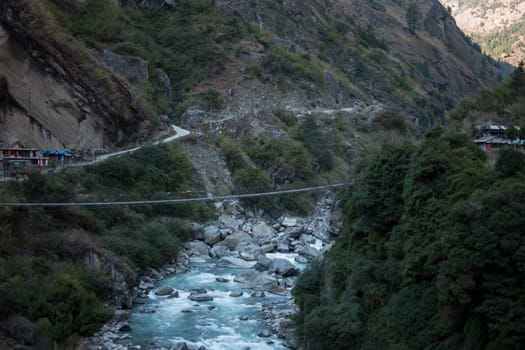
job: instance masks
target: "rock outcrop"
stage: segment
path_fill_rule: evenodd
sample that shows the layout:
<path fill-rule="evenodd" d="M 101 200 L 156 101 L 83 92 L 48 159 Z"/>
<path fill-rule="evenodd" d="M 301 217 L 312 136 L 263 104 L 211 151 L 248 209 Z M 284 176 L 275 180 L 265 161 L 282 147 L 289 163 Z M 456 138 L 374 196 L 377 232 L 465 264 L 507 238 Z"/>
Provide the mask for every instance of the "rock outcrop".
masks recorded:
<path fill-rule="evenodd" d="M 133 56 L 125 56 L 119 55 L 104 49 L 101 50 L 93 49 L 89 51 L 105 65 L 134 85 L 138 86 L 142 83 L 149 80 L 148 62 L 139 57 Z"/>
<path fill-rule="evenodd" d="M 137 284 L 137 276 L 126 264 L 116 257 L 110 252 L 96 244 L 92 238 L 84 232 L 79 230 L 73 230 L 63 234 L 61 242 L 61 250 L 65 256 L 76 262 L 79 265 L 89 268 L 101 271 L 111 279 L 110 287 L 111 291 L 110 301 L 113 306 L 126 309 L 131 308 L 135 295 L 134 288 Z"/>
<path fill-rule="evenodd" d="M 73 148 L 87 148 L 111 145 L 128 137 L 132 134 L 147 134 L 152 113 L 147 105 L 137 98 L 128 83 L 100 65 L 80 44 L 60 31 L 43 5 L 35 2 L 12 0 L 0 1 L 0 75 L 6 78 L 9 84 L 9 93 L 6 117 L 0 123 L 0 141 L 8 145 L 15 142 L 34 147 Z"/>

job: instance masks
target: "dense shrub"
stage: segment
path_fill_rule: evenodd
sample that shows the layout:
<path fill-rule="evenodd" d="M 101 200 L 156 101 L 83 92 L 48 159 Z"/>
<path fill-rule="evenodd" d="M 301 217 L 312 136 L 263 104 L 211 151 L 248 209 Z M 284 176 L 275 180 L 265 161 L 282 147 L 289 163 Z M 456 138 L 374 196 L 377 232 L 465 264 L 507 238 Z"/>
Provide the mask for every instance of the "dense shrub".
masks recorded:
<path fill-rule="evenodd" d="M 222 151 L 225 157 L 226 162 L 229 169 L 233 172 L 245 167 L 247 163 L 244 156 L 240 146 L 231 139 L 226 137 L 222 137 L 218 139 L 218 144 Z"/>
<path fill-rule="evenodd" d="M 250 158 L 256 165 L 272 174 L 276 175 L 283 168 L 288 167 L 290 173 L 293 173 L 293 178 L 300 180 L 309 180 L 313 175 L 312 160 L 305 147 L 302 143 L 287 137 L 280 137 L 276 138 L 261 138 L 252 142 L 245 142 L 244 144 L 246 151 Z"/>
<path fill-rule="evenodd" d="M 113 229 L 104 234 L 104 239 L 110 249 L 117 254 L 127 259 L 128 262 L 134 266 L 141 268 L 152 267 L 159 267 L 164 264 L 172 258 L 176 256 L 181 244 L 188 239 L 188 231 L 176 220 L 171 220 L 167 222 L 147 222 L 138 227 L 120 226 Z"/>
<path fill-rule="evenodd" d="M 518 150 L 512 149 L 503 149 L 499 151 L 497 161 L 496 159 L 495 169 L 498 176 L 505 178 L 514 176 L 520 174 L 525 176 L 525 154 Z"/>
<path fill-rule="evenodd" d="M 372 121 L 372 127 L 385 130 L 396 130 L 404 134 L 407 130 L 407 122 L 404 116 L 396 112 L 392 111 L 386 111 L 377 115 Z"/>
<path fill-rule="evenodd" d="M 175 145 L 162 145 L 145 147 L 127 156 L 115 157 L 95 166 L 86 167 L 86 171 L 82 176 L 81 181 L 86 185 L 88 191 L 100 191 L 121 194 L 135 194 L 143 196 L 152 195 L 159 192 L 174 192 L 191 189 L 191 164 L 183 152 Z"/>
<path fill-rule="evenodd" d="M 295 115 L 291 112 L 283 108 L 280 108 L 275 111 L 275 114 L 286 126 L 291 127 L 296 125 L 297 123 L 297 119 Z"/>
<path fill-rule="evenodd" d="M 263 67 L 274 73 L 280 73 L 284 75 L 289 75 L 301 79 L 306 79 L 315 82 L 320 85 L 322 84 L 323 80 L 323 71 L 322 73 L 320 62 L 308 58 L 298 53 L 289 52 L 279 47 L 272 46 L 266 51 L 266 55 L 263 61 Z"/>
<path fill-rule="evenodd" d="M 102 302 L 97 298 L 95 293 L 108 285 L 108 279 L 93 271 L 87 272 L 67 263 L 53 263 L 39 258 L 20 256 L 13 256 L 6 260 L 0 267 L 0 292 L 2 296 L 0 300 L 0 317 L 6 317 L 12 314 L 20 313 L 26 315 L 38 324 L 40 334 L 56 341 L 63 341 L 74 334 L 85 336 L 93 333 L 112 316 L 112 312 L 104 307 Z"/>

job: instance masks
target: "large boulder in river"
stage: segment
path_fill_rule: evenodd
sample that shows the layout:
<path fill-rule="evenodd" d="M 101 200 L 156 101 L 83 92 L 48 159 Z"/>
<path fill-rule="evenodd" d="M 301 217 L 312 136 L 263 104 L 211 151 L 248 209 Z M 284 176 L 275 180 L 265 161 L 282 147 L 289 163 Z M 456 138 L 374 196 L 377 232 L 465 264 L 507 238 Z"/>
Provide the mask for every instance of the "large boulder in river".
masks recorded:
<path fill-rule="evenodd" d="M 254 268 L 259 271 L 268 271 L 272 265 L 273 260 L 267 257 L 266 255 L 262 254 L 257 258 L 257 262 L 254 267 Z"/>
<path fill-rule="evenodd" d="M 243 259 L 247 261 L 255 261 L 260 254 L 261 256 L 261 251 L 259 247 L 255 246 L 248 246 L 250 247 L 245 247 L 242 249 L 238 251 L 239 256 Z"/>
<path fill-rule="evenodd" d="M 170 347 L 170 350 L 188 350 L 190 349 L 186 343 L 184 342 L 178 342 L 174 344 L 173 343 Z"/>
<path fill-rule="evenodd" d="M 275 278 L 265 273 L 258 272 L 253 270 L 247 270 L 235 276 L 234 281 L 244 283 L 246 288 L 257 291 L 268 291 L 278 285 L 278 284 Z"/>
<path fill-rule="evenodd" d="M 295 227 L 294 227 L 288 232 L 288 236 L 293 239 L 297 239 L 302 235 L 300 234 L 306 233 L 307 229 L 306 226 L 302 225 L 301 226 Z"/>
<path fill-rule="evenodd" d="M 236 219 L 233 215 L 225 214 L 225 213 L 220 216 L 218 220 L 219 222 L 219 227 L 224 228 L 229 228 L 233 230 L 238 230 L 244 222 L 242 219 Z"/>
<path fill-rule="evenodd" d="M 256 264 L 253 262 L 249 262 L 245 260 L 239 258 L 231 257 L 224 257 L 220 259 L 219 259 L 216 264 L 220 267 L 237 268 L 251 268 Z"/>
<path fill-rule="evenodd" d="M 214 246 L 214 247 L 210 249 L 209 253 L 212 258 L 217 258 L 219 259 L 226 256 L 231 256 L 235 254 L 225 246 L 223 245 L 218 245 L 223 242 L 219 242 L 219 243 Z"/>
<path fill-rule="evenodd" d="M 290 250 L 289 242 L 285 241 L 280 241 L 277 245 L 277 251 L 281 253 L 288 253 Z"/>
<path fill-rule="evenodd" d="M 245 283 L 249 280 L 253 279 L 259 272 L 249 269 L 236 274 L 233 280 L 238 283 Z"/>
<path fill-rule="evenodd" d="M 282 226 L 288 227 L 292 227 L 297 225 L 297 219 L 295 218 L 284 217 L 281 223 Z"/>
<path fill-rule="evenodd" d="M 245 260 L 252 261 L 256 260 L 259 255 L 262 254 L 260 247 L 256 244 L 250 241 L 240 241 L 238 245 L 237 245 L 234 250 L 238 252 L 239 256 Z"/>
<path fill-rule="evenodd" d="M 169 286 L 161 286 L 155 293 L 155 295 L 160 296 L 166 296 L 171 295 L 174 291 L 175 290 L 171 287 Z"/>
<path fill-rule="evenodd" d="M 221 234 L 218 227 L 213 225 L 209 226 L 207 226 L 204 230 L 204 240 L 207 244 L 212 245 L 213 245 L 221 241 Z"/>
<path fill-rule="evenodd" d="M 304 257 L 300 255 L 297 255 L 294 259 L 295 262 L 302 264 L 307 264 L 308 262 L 308 260 Z"/>
<path fill-rule="evenodd" d="M 184 246 L 187 251 L 187 255 L 190 256 L 208 257 L 209 255 L 209 246 L 205 243 L 201 241 L 191 241 L 186 243 L 185 244 Z"/>
<path fill-rule="evenodd" d="M 285 277 L 297 276 L 299 274 L 300 270 L 288 260 L 280 258 L 275 258 L 272 263 L 271 270 L 273 272 L 278 275 Z"/>
<path fill-rule="evenodd" d="M 213 297 L 207 294 L 203 293 L 204 294 L 190 294 L 190 296 L 188 298 L 193 301 L 200 302 L 212 301 L 214 300 Z"/>
<path fill-rule="evenodd" d="M 302 256 L 308 260 L 308 262 L 312 262 L 319 259 L 321 255 L 321 254 L 316 248 L 309 245 L 303 246 L 305 245 L 302 245 L 297 247 L 295 251 Z"/>
<path fill-rule="evenodd" d="M 262 243 L 266 243 L 270 242 L 273 237 L 275 236 L 275 232 L 273 228 L 265 223 L 263 222 L 259 222 L 252 226 L 252 234 L 254 238 L 258 241 Z"/>
<path fill-rule="evenodd" d="M 240 231 L 236 231 L 238 232 L 233 233 L 225 238 L 224 240 L 216 244 L 216 246 L 226 246 L 229 250 L 234 251 L 239 246 L 239 248 L 242 246 L 247 246 L 245 245 L 251 244 L 255 245 L 256 243 L 247 233 Z M 241 245 L 240 247 L 239 245 L 240 243 Z"/>

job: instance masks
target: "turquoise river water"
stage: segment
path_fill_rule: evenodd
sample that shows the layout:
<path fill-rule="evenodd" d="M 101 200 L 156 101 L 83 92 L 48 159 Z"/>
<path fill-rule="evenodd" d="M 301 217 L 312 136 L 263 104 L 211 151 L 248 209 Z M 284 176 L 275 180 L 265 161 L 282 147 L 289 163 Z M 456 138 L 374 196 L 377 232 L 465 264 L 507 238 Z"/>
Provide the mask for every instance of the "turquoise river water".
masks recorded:
<path fill-rule="evenodd" d="M 257 335 L 267 328 L 263 321 L 262 304 L 285 301 L 289 297 L 266 293 L 264 298 L 251 297 L 252 291 L 243 290 L 243 284 L 232 281 L 235 275 L 244 270 L 217 267 L 214 261 L 209 261 L 191 264 L 191 271 L 166 278 L 160 282 L 159 286 L 167 285 L 179 291 L 179 298 L 173 298 L 156 296 L 151 292 L 145 304 L 136 306 L 132 311 L 130 322 L 132 329 L 129 333 L 132 337 L 126 341 L 127 344 L 131 340 L 133 344 L 139 345 L 143 348 L 149 348 L 153 346 L 168 346 L 180 342 L 184 342 L 194 348 L 198 348 L 201 344 L 208 350 L 250 349 L 250 350 L 285 349 L 284 342 L 273 334 L 269 337 L 261 337 Z M 204 288 L 215 300 L 204 302 L 196 302 L 188 299 L 191 289 Z M 231 297 L 229 293 L 243 291 L 243 295 L 239 297 Z M 230 282 L 216 282 L 217 277 L 227 278 Z"/>

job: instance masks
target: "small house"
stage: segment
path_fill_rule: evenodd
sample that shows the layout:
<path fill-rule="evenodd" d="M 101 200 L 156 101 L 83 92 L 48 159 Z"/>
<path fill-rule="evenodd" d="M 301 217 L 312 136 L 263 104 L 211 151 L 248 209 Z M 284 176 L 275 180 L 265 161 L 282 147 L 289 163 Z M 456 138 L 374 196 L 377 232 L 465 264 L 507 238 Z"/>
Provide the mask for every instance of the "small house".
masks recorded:
<path fill-rule="evenodd" d="M 49 165 L 49 158 L 40 154 L 39 150 L 31 148 L 26 148 L 16 145 L 14 145 L 8 148 L 0 148 L 0 159 L 2 159 L 2 167 L 7 166 L 7 165 L 20 168 L 23 167 L 44 167 Z"/>
<path fill-rule="evenodd" d="M 501 148 L 505 148 L 512 147 L 517 148 L 517 147 L 521 148 L 525 145 L 525 140 L 519 139 L 520 138 L 512 139 L 508 138 L 508 128 L 504 126 L 500 125 L 488 125 L 483 129 L 483 133 L 481 137 L 474 139 L 474 143 L 480 147 L 483 150 L 487 152 L 495 152 Z"/>

